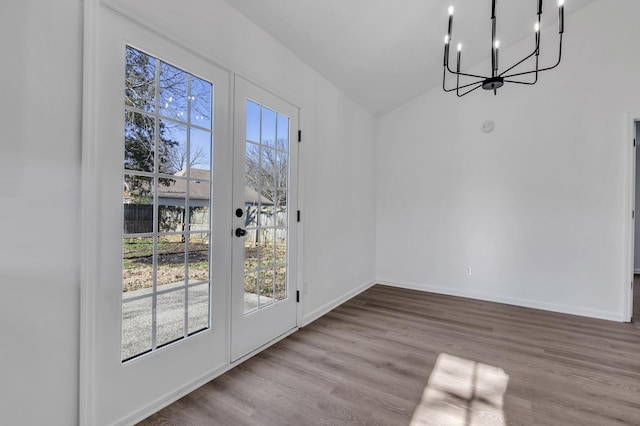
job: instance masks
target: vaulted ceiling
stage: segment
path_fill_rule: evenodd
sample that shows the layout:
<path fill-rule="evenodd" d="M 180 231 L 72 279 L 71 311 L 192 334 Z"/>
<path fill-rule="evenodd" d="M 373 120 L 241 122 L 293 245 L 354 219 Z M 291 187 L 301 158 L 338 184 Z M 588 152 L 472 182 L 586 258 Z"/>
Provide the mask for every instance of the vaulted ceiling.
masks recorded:
<path fill-rule="evenodd" d="M 455 8 L 453 38 L 455 45 L 460 41 L 464 44 L 464 63 L 469 66 L 477 64 L 489 58 L 491 25 L 491 0 L 224 0 L 271 35 L 362 106 L 376 116 L 382 115 L 430 89 L 442 83 L 443 39 L 447 29 L 448 8 L 452 3 Z M 533 38 L 533 25 L 536 19 L 537 0 L 498 0 L 496 8 L 498 36 L 502 50 L 528 37 Z M 566 36 L 571 36 L 570 14 L 595 0 L 565 0 Z M 544 0 L 543 25 L 555 23 L 558 17 L 556 0 Z"/>

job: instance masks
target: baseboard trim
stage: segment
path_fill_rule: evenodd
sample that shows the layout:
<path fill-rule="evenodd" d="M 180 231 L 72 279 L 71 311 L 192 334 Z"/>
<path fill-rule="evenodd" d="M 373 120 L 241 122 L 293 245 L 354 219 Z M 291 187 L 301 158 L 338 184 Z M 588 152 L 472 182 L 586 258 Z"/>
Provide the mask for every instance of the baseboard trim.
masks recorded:
<path fill-rule="evenodd" d="M 169 393 L 131 414 L 117 421 L 114 425 L 123 426 L 133 425 L 138 423 L 183 397 L 234 367 L 234 365 L 227 364 L 223 364 L 192 381 Z"/>
<path fill-rule="evenodd" d="M 418 283 L 404 282 L 380 278 L 375 281 L 379 284 L 395 287 L 460 297 L 505 304 L 560 313 L 580 316 L 619 322 L 625 322 L 620 313 L 588 309 L 573 306 L 559 305 L 539 302 L 526 299 L 507 297 L 483 293 L 470 292 Z"/>
<path fill-rule="evenodd" d="M 169 405 L 230 370 L 257 354 L 297 331 L 299 327 L 295 327 L 263 345 L 246 355 L 231 363 L 221 365 L 195 380 L 186 384 L 177 390 L 169 393 L 143 408 L 115 423 L 119 426 L 133 425 L 138 423 Z"/>
<path fill-rule="evenodd" d="M 371 280 L 354 289 L 344 295 L 339 297 L 304 315 L 303 315 L 301 327 L 304 327 L 347 301 L 376 284 L 377 280 Z"/>

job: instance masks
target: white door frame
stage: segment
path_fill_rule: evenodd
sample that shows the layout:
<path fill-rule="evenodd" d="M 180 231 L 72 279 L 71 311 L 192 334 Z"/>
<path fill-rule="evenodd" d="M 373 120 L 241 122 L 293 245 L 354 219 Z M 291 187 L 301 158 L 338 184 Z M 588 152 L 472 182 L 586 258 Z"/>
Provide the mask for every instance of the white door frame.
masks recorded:
<path fill-rule="evenodd" d="M 635 245 L 635 219 L 631 214 L 635 209 L 636 175 L 637 171 L 636 156 L 636 149 L 638 148 L 633 146 L 633 141 L 636 136 L 636 129 L 635 122 L 640 120 L 640 111 L 626 113 L 626 124 L 627 128 L 624 142 L 626 147 L 625 151 L 627 159 L 627 199 L 626 208 L 624 212 L 625 235 L 627 236 L 627 241 L 625 249 L 626 254 L 624 264 L 624 276 L 627 278 L 623 284 L 623 322 L 630 322 L 632 318 L 633 308 L 633 291 L 632 284 L 634 279 Z M 640 213 L 636 211 L 635 215 Z"/>

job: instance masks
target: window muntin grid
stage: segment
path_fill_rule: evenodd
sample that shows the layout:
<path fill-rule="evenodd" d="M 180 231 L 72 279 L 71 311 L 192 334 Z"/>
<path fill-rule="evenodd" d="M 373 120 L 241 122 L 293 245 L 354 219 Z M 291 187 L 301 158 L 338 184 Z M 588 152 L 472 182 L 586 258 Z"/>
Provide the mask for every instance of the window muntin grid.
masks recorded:
<path fill-rule="evenodd" d="M 247 231 L 244 250 L 244 288 L 245 298 L 254 302 L 244 304 L 244 315 L 250 314 L 286 299 L 288 283 L 287 275 L 288 263 L 288 208 L 287 203 L 289 188 L 289 118 L 276 111 L 247 98 L 245 105 L 246 111 L 245 149 L 245 181 L 247 198 L 245 202 L 245 227 Z"/>
<path fill-rule="evenodd" d="M 211 263 L 212 133 L 213 84 L 134 48 L 126 46 L 124 155 L 123 170 L 123 217 L 122 343 L 121 358 L 124 362 L 210 328 Z"/>

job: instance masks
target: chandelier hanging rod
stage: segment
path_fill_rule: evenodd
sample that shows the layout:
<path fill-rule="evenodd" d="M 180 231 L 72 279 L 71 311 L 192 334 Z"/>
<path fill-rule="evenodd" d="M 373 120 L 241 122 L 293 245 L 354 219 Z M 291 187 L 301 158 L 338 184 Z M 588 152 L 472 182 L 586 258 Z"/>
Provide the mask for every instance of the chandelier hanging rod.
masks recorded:
<path fill-rule="evenodd" d="M 459 98 L 481 87 L 486 90 L 493 90 L 497 96 L 497 89 L 501 87 L 506 83 L 533 85 L 537 83 L 539 73 L 556 68 L 560 64 L 562 57 L 562 45 L 564 29 L 564 0 L 558 0 L 558 24 L 559 44 L 558 57 L 555 65 L 540 68 L 539 64 L 541 33 L 540 25 L 543 6 L 543 0 L 538 0 L 537 20 L 534 26 L 535 46 L 533 52 L 503 71 L 499 73 L 499 41 L 496 37 L 497 26 L 496 9 L 496 0 L 492 0 L 491 23 L 492 28 L 491 51 L 491 76 L 486 76 L 467 73 L 461 71 L 461 56 L 462 44 L 458 42 L 457 51 L 456 71 L 451 70 L 449 65 L 450 47 L 452 39 L 453 15 L 453 5 L 448 8 L 449 17 L 447 34 L 445 38 L 443 69 L 443 91 L 448 92 L 455 91 Z M 535 56 L 535 69 L 510 74 L 506 74 L 534 56 Z M 446 84 L 447 72 L 456 76 L 456 87 L 447 89 Z M 534 81 L 513 80 L 512 78 L 522 76 L 535 73 Z M 470 83 L 460 85 L 460 76 L 478 79 Z M 469 89 L 461 93 L 461 89 Z"/>

